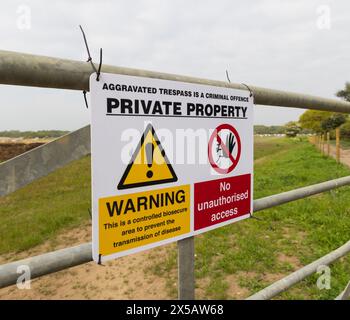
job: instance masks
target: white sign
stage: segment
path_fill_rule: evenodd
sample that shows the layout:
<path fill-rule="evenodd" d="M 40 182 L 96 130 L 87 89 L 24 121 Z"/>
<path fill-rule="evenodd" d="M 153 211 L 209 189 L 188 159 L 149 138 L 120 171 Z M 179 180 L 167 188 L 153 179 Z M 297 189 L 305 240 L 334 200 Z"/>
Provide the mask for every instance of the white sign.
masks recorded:
<path fill-rule="evenodd" d="M 248 91 L 235 89 L 133 76 L 102 74 L 98 82 L 94 73 L 90 78 L 91 109 L 92 169 L 93 249 L 93 259 L 100 262 L 189 237 L 248 217 L 252 214 L 253 142 L 253 99 Z"/>

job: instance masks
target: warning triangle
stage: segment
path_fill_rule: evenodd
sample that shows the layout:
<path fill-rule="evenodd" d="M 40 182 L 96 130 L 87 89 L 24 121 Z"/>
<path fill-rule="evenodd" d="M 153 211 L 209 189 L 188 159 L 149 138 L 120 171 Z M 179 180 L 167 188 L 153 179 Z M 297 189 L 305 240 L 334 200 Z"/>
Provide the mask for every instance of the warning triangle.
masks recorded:
<path fill-rule="evenodd" d="M 178 180 L 176 175 L 165 153 L 152 125 L 150 123 L 146 129 L 121 179 L 118 185 L 117 189 L 125 189 L 174 182 Z"/>

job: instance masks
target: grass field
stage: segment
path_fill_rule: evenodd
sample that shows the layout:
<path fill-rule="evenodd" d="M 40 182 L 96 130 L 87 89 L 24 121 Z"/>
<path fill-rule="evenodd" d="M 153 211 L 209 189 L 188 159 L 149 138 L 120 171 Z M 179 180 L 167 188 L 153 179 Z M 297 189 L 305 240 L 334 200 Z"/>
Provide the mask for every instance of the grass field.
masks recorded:
<path fill-rule="evenodd" d="M 349 240 L 350 228 L 350 188 L 347 187 L 256 213 L 256 216 L 264 220 L 249 219 L 205 234 L 195 239 L 196 253 L 196 281 L 204 283 L 206 288 L 203 297 L 218 299 L 235 298 L 230 282 L 231 279 L 239 280 L 240 288 L 232 288 L 243 292 L 247 295 L 255 292 L 304 265 L 313 261 Z M 326 159 L 311 145 L 305 141 L 296 141 L 278 138 L 259 138 L 255 144 L 255 157 L 256 161 L 254 183 L 255 199 L 323 181 L 350 174 L 350 169 L 336 163 L 333 159 Z M 279 297 L 285 299 L 331 299 L 338 295 L 349 280 L 350 268 L 350 258 L 349 256 L 334 264 L 331 269 L 332 280 L 330 290 L 319 290 L 316 285 L 318 275 L 311 276 Z M 168 261 L 157 264 L 155 271 L 165 276 L 176 267 L 176 252 L 169 252 Z M 169 279 L 169 290 L 173 290 L 172 295 L 176 296 L 175 287 L 170 285 L 176 280 Z"/>
<path fill-rule="evenodd" d="M 350 220 L 350 187 L 340 189 L 256 213 L 262 220 L 250 219 L 196 237 L 196 279 L 201 288 L 200 297 L 218 299 L 237 298 L 235 291 L 242 291 L 244 296 L 253 293 L 303 265 L 307 264 L 341 245 L 349 240 Z M 28 249 L 51 238 L 64 229 L 77 226 L 89 218 L 90 198 L 90 158 L 86 157 L 6 197 L 0 198 L 0 254 Z M 309 142 L 282 138 L 257 138 L 255 142 L 255 161 L 254 194 L 255 199 L 350 174 L 350 170 L 331 159 L 324 158 Z M 350 269 L 350 256 L 332 265 L 331 290 L 319 290 L 316 285 L 317 274 L 307 279 L 279 297 L 285 299 L 333 299 L 345 286 L 349 279 Z M 152 271 L 167 279 L 169 293 L 176 298 L 176 271 L 176 251 L 169 247 L 167 258 L 153 264 Z M 232 288 L 231 279 L 238 280 L 239 287 Z"/>
<path fill-rule="evenodd" d="M 64 228 L 71 228 L 79 225 L 81 222 L 90 218 L 88 210 L 91 206 L 90 201 L 90 157 L 86 157 L 69 165 L 5 197 L 0 197 L 0 254 L 28 249 L 43 242 L 48 239 L 54 237 L 58 232 Z"/>

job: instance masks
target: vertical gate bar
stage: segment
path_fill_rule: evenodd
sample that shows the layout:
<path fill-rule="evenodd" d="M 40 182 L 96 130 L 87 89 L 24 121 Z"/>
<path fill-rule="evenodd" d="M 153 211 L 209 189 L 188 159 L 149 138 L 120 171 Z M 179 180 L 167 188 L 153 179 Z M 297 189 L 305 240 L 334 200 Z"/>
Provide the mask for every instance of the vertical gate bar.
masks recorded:
<path fill-rule="evenodd" d="M 181 240 L 177 241 L 178 247 L 178 300 L 194 300 L 195 296 L 195 288 L 194 265 L 194 256 L 195 252 L 194 245 L 194 236 Z"/>
<path fill-rule="evenodd" d="M 330 132 L 327 132 L 327 155 L 329 158 L 330 154 Z"/>

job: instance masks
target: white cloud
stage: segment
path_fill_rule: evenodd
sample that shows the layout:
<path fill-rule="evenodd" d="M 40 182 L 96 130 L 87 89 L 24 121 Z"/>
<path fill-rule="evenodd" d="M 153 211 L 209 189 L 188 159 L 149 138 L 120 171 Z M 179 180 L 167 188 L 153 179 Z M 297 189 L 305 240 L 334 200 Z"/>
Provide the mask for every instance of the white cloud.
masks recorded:
<path fill-rule="evenodd" d="M 2 9 L 0 13 L 0 29 L 1 49 L 25 52 L 86 61 L 87 56 L 78 26 L 82 24 L 86 32 L 93 57 L 97 60 L 99 47 L 104 48 L 104 63 L 216 79 L 225 80 L 225 69 L 229 70 L 231 81 L 334 98 L 334 92 L 343 86 L 350 72 L 348 57 L 350 46 L 348 39 L 350 2 L 344 0 L 332 1 L 310 0 L 279 1 L 275 0 L 236 2 L 227 0 L 217 1 L 152 0 L 116 1 L 67 1 L 24 0 L 20 1 L 2 1 Z M 0 129 L 31 129 L 52 128 L 75 129 L 89 122 L 89 113 L 85 108 L 81 92 L 0 86 Z M 255 123 L 280 124 L 297 118 L 301 110 L 256 107 Z M 31 7 L 31 30 L 19 30 L 16 26 L 18 5 Z M 329 5 L 332 21 L 330 30 L 317 29 L 317 8 L 321 5 Z"/>

